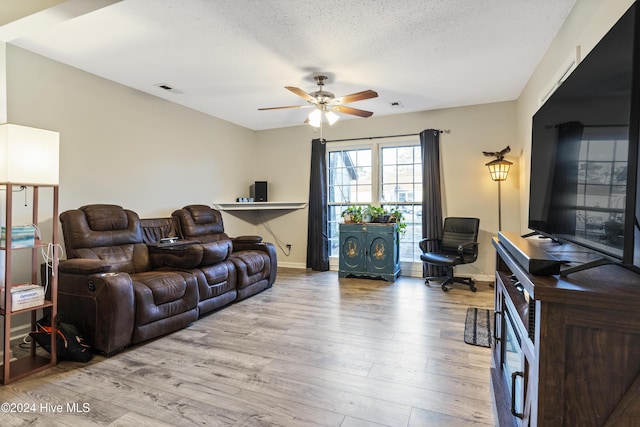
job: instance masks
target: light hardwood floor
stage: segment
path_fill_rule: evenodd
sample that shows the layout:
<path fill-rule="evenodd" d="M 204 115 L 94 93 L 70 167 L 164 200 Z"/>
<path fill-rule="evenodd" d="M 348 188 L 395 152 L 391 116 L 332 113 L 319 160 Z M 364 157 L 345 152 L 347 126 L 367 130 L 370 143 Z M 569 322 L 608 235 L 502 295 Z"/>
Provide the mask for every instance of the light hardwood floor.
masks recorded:
<path fill-rule="evenodd" d="M 62 362 L 52 369 L 0 388 L 0 401 L 24 405 L 36 412 L 0 414 L 1 426 L 45 425 L 50 426 L 329 426 L 352 427 L 375 426 L 427 426 L 494 425 L 489 382 L 490 349 L 464 344 L 463 335 L 467 307 L 492 308 L 493 288 L 480 282 L 476 294 L 459 284 L 446 294 L 438 286 L 426 287 L 421 279 L 401 277 L 395 283 L 355 278 L 339 279 L 336 272 L 317 272 L 280 268 L 274 288 L 206 316 L 185 329 L 128 350 L 110 358 L 95 357 L 89 364 Z"/>

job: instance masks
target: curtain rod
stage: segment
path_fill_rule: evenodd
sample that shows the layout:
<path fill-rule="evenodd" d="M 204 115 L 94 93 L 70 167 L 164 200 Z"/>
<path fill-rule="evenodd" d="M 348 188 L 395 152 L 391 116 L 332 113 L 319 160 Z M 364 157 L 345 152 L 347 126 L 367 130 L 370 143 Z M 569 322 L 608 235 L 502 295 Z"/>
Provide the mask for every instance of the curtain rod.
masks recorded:
<path fill-rule="evenodd" d="M 400 134 L 396 135 L 378 136 L 369 137 L 353 138 L 333 140 L 325 140 L 325 142 L 343 142 L 348 141 L 367 140 L 380 139 L 398 137 L 417 136 L 421 133 L 416 133 L 412 134 Z M 444 130 L 439 130 L 440 133 L 445 133 L 449 134 L 451 131 L 448 129 Z"/>

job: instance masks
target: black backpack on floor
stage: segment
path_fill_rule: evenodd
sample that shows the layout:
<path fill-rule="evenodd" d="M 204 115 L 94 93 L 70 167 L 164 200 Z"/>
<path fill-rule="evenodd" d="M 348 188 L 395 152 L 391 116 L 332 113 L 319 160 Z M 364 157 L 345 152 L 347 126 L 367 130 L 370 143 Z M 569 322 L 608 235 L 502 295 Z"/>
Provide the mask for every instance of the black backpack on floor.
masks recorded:
<path fill-rule="evenodd" d="M 73 325 L 62 321 L 62 315 L 57 315 L 57 330 L 56 353 L 58 360 L 65 360 L 83 362 L 87 362 L 91 360 L 93 356 L 90 346 L 84 342 L 84 340 L 77 328 Z M 38 344 L 48 352 L 51 353 L 51 317 L 48 315 L 36 322 L 36 331 L 29 334 Z"/>

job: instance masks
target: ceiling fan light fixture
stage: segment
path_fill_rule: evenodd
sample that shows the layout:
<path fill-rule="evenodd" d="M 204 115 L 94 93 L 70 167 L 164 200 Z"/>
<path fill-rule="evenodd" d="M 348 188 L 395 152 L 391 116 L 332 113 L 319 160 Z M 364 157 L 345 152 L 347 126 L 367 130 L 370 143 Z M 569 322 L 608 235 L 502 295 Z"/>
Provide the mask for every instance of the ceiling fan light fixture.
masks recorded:
<path fill-rule="evenodd" d="M 320 127 L 322 119 L 322 113 L 320 109 L 315 109 L 309 114 L 308 119 L 308 121 L 310 125 L 316 128 Z"/>
<path fill-rule="evenodd" d="M 334 124 L 338 121 L 340 117 L 332 111 L 327 111 L 325 114 L 329 125 L 333 125 Z"/>
<path fill-rule="evenodd" d="M 377 91 L 369 90 L 365 90 L 336 98 L 334 94 L 323 89 L 326 81 L 328 77 L 319 75 L 314 77 L 318 86 L 318 90 L 314 92 L 308 93 L 299 88 L 291 86 L 285 86 L 286 89 L 297 95 L 307 101 L 308 105 L 293 105 L 277 107 L 258 108 L 258 110 L 275 110 L 295 108 L 315 107 L 314 111 L 309 114 L 305 122 L 316 128 L 321 127 L 322 121 L 327 121 L 331 126 L 340 118 L 336 113 L 340 113 L 353 115 L 361 117 L 369 117 L 374 114 L 372 112 L 346 106 L 345 104 L 378 97 Z"/>

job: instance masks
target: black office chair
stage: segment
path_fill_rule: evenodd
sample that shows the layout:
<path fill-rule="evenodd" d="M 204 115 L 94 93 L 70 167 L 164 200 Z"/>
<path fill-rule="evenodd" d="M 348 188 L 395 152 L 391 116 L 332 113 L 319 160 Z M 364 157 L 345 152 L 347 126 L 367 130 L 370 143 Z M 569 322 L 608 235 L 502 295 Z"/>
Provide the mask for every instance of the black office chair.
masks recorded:
<path fill-rule="evenodd" d="M 448 285 L 455 282 L 467 285 L 473 292 L 477 291 L 473 278 L 454 277 L 453 266 L 475 262 L 478 255 L 478 242 L 479 218 L 449 217 L 444 220 L 442 239 L 424 237 L 418 244 L 423 253 L 420 257 L 423 262 L 432 265 L 443 267 L 446 272 L 446 276 L 425 277 L 425 282 L 428 286 L 430 280 L 441 279 L 441 286 L 443 291 L 449 291 Z M 428 247 L 434 247 L 431 251 Z"/>

